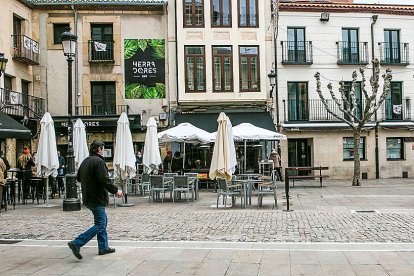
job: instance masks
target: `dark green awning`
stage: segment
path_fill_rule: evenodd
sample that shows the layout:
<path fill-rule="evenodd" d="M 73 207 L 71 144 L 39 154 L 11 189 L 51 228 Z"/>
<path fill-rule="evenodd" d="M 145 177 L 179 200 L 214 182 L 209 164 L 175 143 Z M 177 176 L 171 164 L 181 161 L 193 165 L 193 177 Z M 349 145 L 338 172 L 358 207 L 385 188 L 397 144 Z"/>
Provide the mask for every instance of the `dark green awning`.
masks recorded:
<path fill-rule="evenodd" d="M 31 139 L 31 131 L 20 123 L 12 118 L 6 114 L 0 111 L 0 138 L 10 138 L 27 139 Z"/>
<path fill-rule="evenodd" d="M 270 114 L 267 112 L 225 112 L 230 119 L 232 126 L 236 126 L 242 123 L 250 123 L 256 126 L 272 131 L 276 131 L 276 129 Z M 218 126 L 217 119 L 220 113 L 190 113 L 186 114 L 175 114 L 175 125 L 185 122 L 191 123 L 193 125 L 209 132 L 213 132 L 217 131 Z"/>

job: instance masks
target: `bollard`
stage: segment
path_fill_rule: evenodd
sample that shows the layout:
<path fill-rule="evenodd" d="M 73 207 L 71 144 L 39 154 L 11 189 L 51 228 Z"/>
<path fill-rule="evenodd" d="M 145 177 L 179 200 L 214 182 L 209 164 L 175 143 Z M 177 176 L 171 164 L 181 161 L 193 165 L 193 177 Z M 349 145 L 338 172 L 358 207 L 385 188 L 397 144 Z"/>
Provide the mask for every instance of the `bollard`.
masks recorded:
<path fill-rule="evenodd" d="M 283 211 L 291 211 L 293 210 L 290 210 L 289 197 L 289 175 L 288 170 L 289 169 L 285 168 L 285 191 L 286 197 L 287 209 Z"/>

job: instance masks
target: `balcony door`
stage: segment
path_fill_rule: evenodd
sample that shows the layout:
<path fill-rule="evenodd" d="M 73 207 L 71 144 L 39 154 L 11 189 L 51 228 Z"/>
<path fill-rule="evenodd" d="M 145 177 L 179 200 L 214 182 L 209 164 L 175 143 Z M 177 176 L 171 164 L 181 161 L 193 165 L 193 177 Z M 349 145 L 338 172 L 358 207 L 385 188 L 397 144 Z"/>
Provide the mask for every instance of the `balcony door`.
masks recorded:
<path fill-rule="evenodd" d="M 308 106 L 308 88 L 306 82 L 288 82 L 288 121 L 307 121 L 309 117 Z"/>
<path fill-rule="evenodd" d="M 384 61 L 387 63 L 400 63 L 401 61 L 400 45 L 399 30 L 384 30 Z"/>
<path fill-rule="evenodd" d="M 288 30 L 288 42 L 287 40 L 288 46 L 288 61 L 290 62 L 294 62 L 298 63 L 307 61 L 306 60 L 305 41 L 305 28 L 297 28 L 289 27 Z"/>
<path fill-rule="evenodd" d="M 358 29 L 342 29 L 342 39 L 343 47 L 342 45 L 343 62 L 348 63 L 359 63 L 359 52 L 358 33 Z"/>
<path fill-rule="evenodd" d="M 390 91 L 388 94 L 386 100 L 385 98 L 386 118 L 388 120 L 402 120 L 403 116 L 402 115 L 403 111 L 402 100 L 402 83 L 400 82 L 391 82 L 390 87 Z"/>
<path fill-rule="evenodd" d="M 354 116 L 359 119 L 361 119 L 362 115 L 362 100 L 361 85 L 360 81 L 355 83 L 354 91 L 356 106 L 354 112 Z M 352 105 L 351 92 L 352 82 L 344 82 L 344 85 L 345 95 L 349 103 L 351 109 L 352 109 Z M 351 120 L 350 116 L 345 115 L 346 120 Z M 344 102 L 344 109 L 348 108 L 348 107 Z"/>
<path fill-rule="evenodd" d="M 91 93 L 92 115 L 111 115 L 116 114 L 116 92 L 115 83 L 111 82 L 92 82 L 91 85 Z"/>
<path fill-rule="evenodd" d="M 25 116 L 29 116 L 29 88 L 30 82 L 23 80 L 21 81 L 22 89 L 22 96 L 23 114 Z"/>
<path fill-rule="evenodd" d="M 91 61 L 111 61 L 114 59 L 113 54 L 113 24 L 91 24 Z"/>

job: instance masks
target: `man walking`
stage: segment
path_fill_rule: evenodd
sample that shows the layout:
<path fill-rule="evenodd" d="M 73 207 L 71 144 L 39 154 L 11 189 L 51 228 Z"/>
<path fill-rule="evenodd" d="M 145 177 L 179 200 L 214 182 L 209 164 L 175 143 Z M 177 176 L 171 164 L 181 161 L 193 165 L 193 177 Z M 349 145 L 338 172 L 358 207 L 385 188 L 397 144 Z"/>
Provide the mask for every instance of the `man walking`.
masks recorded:
<path fill-rule="evenodd" d="M 91 210 L 94 216 L 94 225 L 88 230 L 80 235 L 68 244 L 73 253 L 78 259 L 82 259 L 80 252 L 80 248 L 90 241 L 95 236 L 97 236 L 99 255 L 114 253 L 115 249 L 109 247 L 106 228 L 107 228 L 107 216 L 105 211 L 105 207 L 108 206 L 109 200 L 108 192 L 115 194 L 119 197 L 122 197 L 122 192 L 116 186 L 112 184 L 109 178 L 108 170 L 103 158 L 104 144 L 102 141 L 94 140 L 90 146 L 90 156 L 82 162 L 78 170 L 77 177 L 77 181 L 81 182 L 82 190 L 83 203 L 87 208 Z"/>

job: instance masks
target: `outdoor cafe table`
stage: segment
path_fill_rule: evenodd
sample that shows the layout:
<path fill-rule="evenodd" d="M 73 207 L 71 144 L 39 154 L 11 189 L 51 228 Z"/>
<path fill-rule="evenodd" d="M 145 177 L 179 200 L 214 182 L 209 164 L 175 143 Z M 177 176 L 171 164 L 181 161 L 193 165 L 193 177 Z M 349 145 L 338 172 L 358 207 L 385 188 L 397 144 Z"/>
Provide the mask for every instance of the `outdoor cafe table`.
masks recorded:
<path fill-rule="evenodd" d="M 234 182 L 232 183 L 238 184 L 238 183 L 243 185 L 243 189 L 245 201 L 245 207 L 248 203 L 248 205 L 251 205 L 252 187 L 252 185 L 257 183 L 261 183 L 264 181 L 261 179 L 237 179 L 232 181 Z"/>
<path fill-rule="evenodd" d="M 6 171 L 9 173 L 10 172 L 11 174 L 11 178 L 9 179 L 10 189 L 12 189 L 11 185 L 16 185 L 13 187 L 14 191 L 13 206 L 15 205 L 16 197 L 16 188 L 15 188 L 17 185 L 17 194 L 18 192 L 17 198 L 19 203 L 22 191 L 21 181 L 18 179 L 17 178 L 17 174 L 15 178 L 15 175 L 13 175 L 19 173 L 21 170 L 17 168 L 13 168 Z"/>

